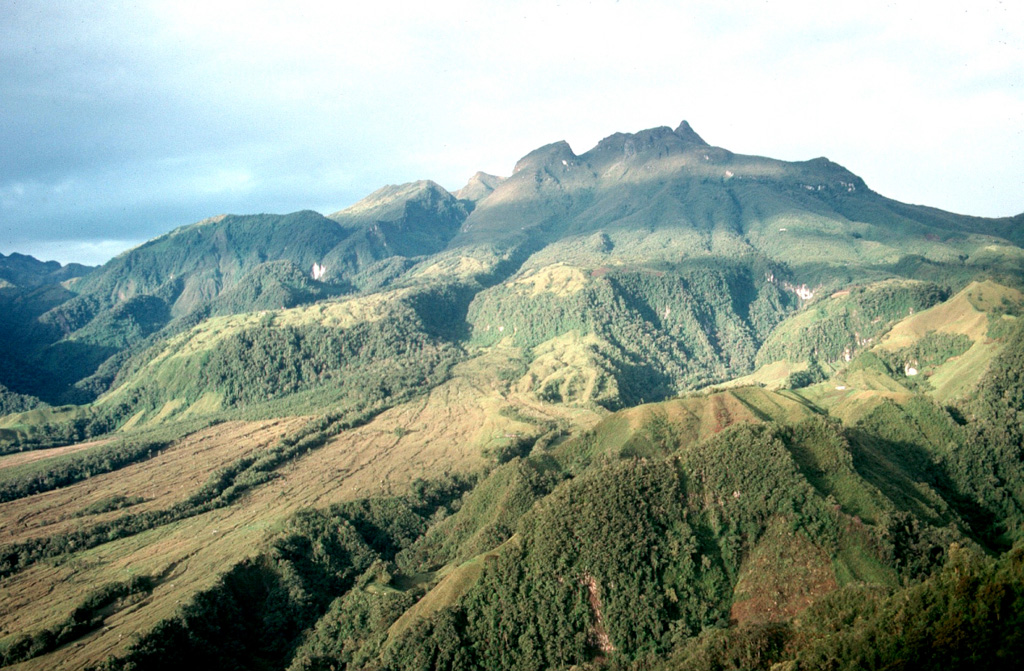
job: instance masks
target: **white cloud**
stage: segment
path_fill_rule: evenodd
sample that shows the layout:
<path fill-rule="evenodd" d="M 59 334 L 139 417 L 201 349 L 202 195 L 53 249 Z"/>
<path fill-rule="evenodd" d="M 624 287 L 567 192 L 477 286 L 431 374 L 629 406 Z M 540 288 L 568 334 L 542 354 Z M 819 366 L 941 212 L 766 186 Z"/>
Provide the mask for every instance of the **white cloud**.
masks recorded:
<path fill-rule="evenodd" d="M 119 254 L 143 243 L 146 240 L 62 240 L 60 241 L 39 241 L 27 244 L 18 251 L 44 261 L 54 260 L 64 264 L 75 262 L 85 265 L 100 265 Z"/>
<path fill-rule="evenodd" d="M 0 6 L 0 82 L 4 87 L 0 198 L 7 226 L 51 226 L 50 236 L 67 233 L 57 223 L 74 219 L 98 234 L 104 220 L 118 230 L 150 231 L 225 211 L 339 209 L 381 185 L 428 177 L 456 189 L 477 169 L 507 175 L 518 158 L 542 144 L 564 138 L 580 153 L 608 134 L 689 120 L 704 139 L 741 153 L 759 153 L 790 160 L 826 155 L 856 172 L 885 195 L 973 214 L 1013 214 L 1023 209 L 1019 175 L 1024 174 L 1024 44 L 1011 33 L 1024 22 L 1024 4 L 979 0 L 922 5 L 866 0 L 842 9 L 811 2 L 617 2 L 606 0 L 411 3 L 227 2 L 199 1 L 91 6 L 37 2 Z M 18 196 L 17 185 L 39 185 Z"/>

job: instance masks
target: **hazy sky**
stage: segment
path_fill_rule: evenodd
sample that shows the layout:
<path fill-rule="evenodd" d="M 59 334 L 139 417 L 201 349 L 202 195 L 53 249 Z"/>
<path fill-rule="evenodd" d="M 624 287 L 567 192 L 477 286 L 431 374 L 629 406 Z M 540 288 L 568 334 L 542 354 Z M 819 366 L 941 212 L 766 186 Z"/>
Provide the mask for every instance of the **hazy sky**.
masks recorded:
<path fill-rule="evenodd" d="M 1017 0 L 954 2 L 820 2 L 466 1 L 330 3 L 261 1 L 87 2 L 0 0 L 0 252 L 19 251 L 50 259 L 96 263 L 169 229 L 216 214 L 341 209 L 384 184 L 427 178 L 456 190 L 477 170 L 507 175 L 518 158 L 542 144 L 564 139 L 580 154 L 611 133 L 688 122 L 707 142 L 738 152 L 798 161 L 824 155 L 844 165 L 885 196 L 968 214 L 1006 216 L 1024 212 L 1024 4 Z"/>

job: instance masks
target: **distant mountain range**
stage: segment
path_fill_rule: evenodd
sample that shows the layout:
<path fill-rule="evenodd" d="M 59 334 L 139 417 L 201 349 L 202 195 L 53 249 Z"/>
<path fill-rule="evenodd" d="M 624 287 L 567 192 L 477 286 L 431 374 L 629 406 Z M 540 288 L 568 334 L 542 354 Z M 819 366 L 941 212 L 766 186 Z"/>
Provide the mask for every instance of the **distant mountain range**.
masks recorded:
<path fill-rule="evenodd" d="M 93 269 L 0 254 L 0 619 L 0 662 L 32 668 L 179 668 L 184 665 L 263 669 L 604 668 L 941 668 L 1016 655 L 1024 607 L 1020 556 L 1024 507 L 1021 418 L 1024 414 L 1024 215 L 990 220 L 892 201 L 828 158 L 790 163 L 709 146 L 685 121 L 677 127 L 613 134 L 580 155 L 562 141 L 529 152 L 505 178 L 478 172 L 455 194 L 428 180 L 382 188 L 341 212 L 217 216 L 168 232 Z"/>
<path fill-rule="evenodd" d="M 34 287 L 47 284 L 54 284 L 83 276 L 94 268 L 75 263 L 63 265 L 55 261 L 43 262 L 36 259 L 31 256 L 16 253 L 6 256 L 0 253 L 0 288 L 11 287 Z"/>

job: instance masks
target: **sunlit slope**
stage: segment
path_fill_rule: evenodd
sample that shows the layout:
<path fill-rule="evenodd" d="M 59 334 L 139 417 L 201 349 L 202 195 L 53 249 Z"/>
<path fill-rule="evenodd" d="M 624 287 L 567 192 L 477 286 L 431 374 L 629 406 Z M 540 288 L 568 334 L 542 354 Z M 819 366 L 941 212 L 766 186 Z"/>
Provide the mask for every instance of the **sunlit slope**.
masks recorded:
<path fill-rule="evenodd" d="M 977 219 L 906 206 L 899 208 L 870 191 L 859 177 L 826 159 L 790 163 L 761 157 L 740 155 L 706 144 L 685 122 L 674 131 L 666 127 L 613 135 L 579 156 L 563 141 L 539 148 L 519 161 L 510 177 L 495 186 L 468 217 L 452 246 L 495 240 L 544 239 L 548 256 L 590 267 L 612 260 L 629 263 L 671 262 L 682 257 L 755 254 L 796 267 L 812 263 L 849 266 L 891 265 L 910 252 L 939 263 L 972 258 L 997 242 Z"/>
<path fill-rule="evenodd" d="M 1020 291 L 988 280 L 974 282 L 955 294 L 937 303 L 935 289 L 919 283 L 886 283 L 840 292 L 808 307 L 781 323 L 757 356 L 762 364 L 754 373 L 735 379 L 722 387 L 756 383 L 775 389 L 795 387 L 799 396 L 851 424 L 887 399 L 901 403 L 922 393 L 940 403 L 966 403 L 987 375 L 992 361 L 999 355 L 1016 325 L 1024 300 Z"/>
<path fill-rule="evenodd" d="M 116 389 L 97 401 L 96 412 L 111 417 L 111 427 L 130 427 L 274 403 L 261 412 L 286 414 L 345 403 L 384 401 L 441 379 L 451 364 L 465 355 L 458 342 L 468 335 L 469 354 L 496 347 L 516 349 L 517 364 L 506 373 L 517 390 L 547 402 L 615 407 L 672 396 L 689 388 L 749 371 L 758 343 L 793 303 L 784 289 L 742 265 L 699 265 L 672 272 L 638 269 L 594 273 L 563 264 L 518 272 L 489 288 L 475 283 L 414 285 L 288 309 L 212 317 L 137 354 L 122 368 Z"/>
<path fill-rule="evenodd" d="M 510 365 L 500 352 L 460 364 L 453 379 L 421 399 L 388 410 L 364 426 L 346 431 L 320 448 L 278 471 L 278 477 L 250 491 L 233 504 L 75 554 L 75 561 L 37 564 L 7 579 L 14 608 L 8 612 L 7 631 L 35 630 L 61 620 L 66 615 L 37 592 L 59 583 L 64 604 L 82 599 L 95 585 L 136 574 L 161 577 L 148 599 L 107 616 L 103 630 L 91 636 L 64 661 L 76 666 L 76 660 L 98 660 L 119 649 L 124 631 L 144 631 L 175 611 L 179 601 L 210 585 L 223 568 L 255 553 L 283 520 L 302 507 L 403 492 L 412 480 L 473 469 L 498 455 L 513 454 L 553 431 L 592 426 L 599 417 L 584 411 L 544 403 L 508 392 L 493 372 Z M 176 443 L 151 460 L 56 491 L 5 504 L 2 513 L 27 525 L 5 530 L 7 543 L 66 531 L 132 513 L 163 508 L 191 495 L 208 473 L 264 446 L 302 419 L 257 424 L 217 425 Z M 776 419 L 803 417 L 807 412 L 788 399 L 752 389 L 716 398 L 695 398 L 632 411 L 611 423 L 633 425 L 633 431 L 645 436 L 664 414 L 679 424 L 672 434 L 696 440 L 738 421 L 762 421 L 773 411 Z M 74 513 L 119 493 L 142 496 L 144 500 L 127 509 L 75 517 Z M 455 546 L 487 548 L 486 541 L 473 531 Z M 53 660 L 45 655 L 25 668 L 43 668 Z M 512 485 L 506 481 L 495 489 L 496 493 Z M 501 529 L 513 525 L 521 509 Z M 594 431 L 608 435 L 609 429 L 598 427 Z M 700 413 L 696 424 L 690 415 Z M 483 529 L 477 521 L 471 529 Z"/>
<path fill-rule="evenodd" d="M 524 268 L 504 282 L 479 292 L 469 306 L 466 318 L 471 327 L 469 343 L 484 347 L 507 341 L 533 353 L 529 382 L 539 393 L 567 401 L 586 396 L 612 407 L 665 398 L 690 389 L 749 372 L 760 342 L 796 301 L 755 265 L 723 261 L 719 263 L 696 262 L 669 269 L 635 267 L 584 269 L 566 263 Z"/>
<path fill-rule="evenodd" d="M 821 362 L 848 362 L 854 354 L 873 344 L 899 320 L 932 306 L 946 298 L 942 288 L 932 283 L 902 280 L 891 280 L 842 290 L 820 298 L 776 327 L 760 349 L 757 356 L 757 365 L 763 365 L 782 360 L 798 362 L 813 358 Z"/>
<path fill-rule="evenodd" d="M 414 480 L 475 471 L 485 464 L 529 448 L 539 437 L 575 427 L 588 427 L 598 420 L 592 412 L 541 403 L 509 393 L 494 373 L 510 363 L 498 353 L 460 364 L 452 379 L 426 395 L 383 412 L 364 425 L 342 432 L 322 446 L 275 471 L 275 477 L 247 491 L 230 505 L 182 519 L 50 562 L 44 561 L 4 579 L 8 592 L 0 625 L 6 633 L 44 628 L 67 617 L 59 604 L 76 604 L 98 585 L 136 575 L 159 576 L 157 586 L 143 602 L 127 605 L 106 617 L 104 629 L 88 637 L 81 646 L 34 660 L 25 668 L 52 668 L 57 659 L 75 669 L 121 650 L 130 633 L 146 631 L 202 589 L 210 587 L 225 569 L 265 549 L 267 541 L 288 517 L 304 507 L 323 507 L 338 502 L 405 492 Z M 259 422 L 219 424 L 173 443 L 158 456 L 135 465 L 58 490 L 0 505 L 0 514 L 13 522 L 1 530 L 4 545 L 46 536 L 54 536 L 130 514 L 167 508 L 193 495 L 214 472 L 260 451 L 303 424 L 303 418 Z M 77 512 L 120 493 L 145 499 L 128 508 L 76 517 Z M 61 597 L 40 598 L 57 586 Z"/>
<path fill-rule="evenodd" d="M 473 560 L 458 565 L 421 600 L 425 607 L 407 610 L 380 640 L 364 642 L 389 665 L 412 669 L 424 655 L 441 657 L 468 649 L 488 664 L 510 657 L 494 640 L 503 633 L 519 632 L 542 668 L 564 655 L 576 660 L 666 646 L 666 620 L 696 632 L 700 619 L 722 607 L 738 624 L 799 622 L 802 611 L 845 585 L 883 596 L 910 572 L 927 570 L 928 562 L 981 538 L 993 542 L 982 508 L 1020 500 L 1020 479 L 1006 480 L 1004 497 L 977 480 L 972 470 L 991 458 L 944 408 L 910 393 L 902 404 L 886 400 L 849 430 L 807 413 L 802 421 L 772 425 L 743 423 L 699 440 L 690 439 L 678 405 L 712 403 L 720 394 L 625 410 L 604 420 L 582 439 L 586 444 L 609 443 L 611 451 L 573 452 L 568 441 L 550 455 L 583 457 L 573 479 L 557 487 L 524 515 L 515 537 L 485 557 L 483 568 Z M 763 401 L 778 395 L 744 388 L 732 398 Z M 643 433 L 646 450 L 639 454 L 619 448 Z M 444 523 L 451 530 L 461 517 L 479 515 L 471 506 Z M 560 626 L 584 635 L 585 646 L 573 641 Z M 347 660 L 345 649 L 334 647 L 334 659 Z M 678 501 L 686 501 L 686 511 L 671 512 Z M 672 584 L 681 574 L 688 577 L 686 584 Z M 1019 334 L 1007 343 L 1021 347 Z"/>
<path fill-rule="evenodd" d="M 801 393 L 841 416 L 856 416 L 852 409 L 865 403 L 877 402 L 877 397 L 904 398 L 913 393 L 923 393 L 941 403 L 966 402 L 987 375 L 990 364 L 1003 349 L 1016 323 L 1024 298 L 1017 290 L 986 281 L 973 283 L 945 301 L 899 321 L 874 344 L 828 381 L 809 388 Z"/>
<path fill-rule="evenodd" d="M 143 352 L 126 366 L 124 382 L 96 404 L 97 413 L 112 417 L 117 426 L 131 426 L 260 405 L 277 400 L 278 405 L 265 411 L 268 415 L 306 413 L 313 409 L 387 402 L 444 379 L 450 366 L 463 355 L 436 332 L 445 327 L 447 302 L 437 308 L 429 291 L 400 290 L 287 310 L 268 311 L 212 318 Z"/>
<path fill-rule="evenodd" d="M 565 442 L 555 449 L 555 454 L 567 464 L 607 457 L 659 457 L 681 447 L 691 446 L 711 437 L 734 424 L 771 422 L 794 423 L 815 415 L 814 411 L 798 398 L 755 387 L 745 387 L 721 392 L 688 395 L 682 398 L 622 410 L 603 420 L 586 434 Z"/>
<path fill-rule="evenodd" d="M 985 374 L 991 361 L 1002 349 L 1007 334 L 1015 322 L 1024 304 L 1024 293 L 989 281 L 972 283 L 949 300 L 896 324 L 878 344 L 877 349 L 904 360 L 904 375 L 909 367 L 914 367 L 918 374 L 927 378 L 926 392 L 940 402 L 965 399 Z M 925 361 L 921 351 L 915 351 L 914 345 L 932 334 L 962 335 L 970 340 L 969 347 L 944 360 L 939 356 L 932 356 L 937 361 Z"/>
<path fill-rule="evenodd" d="M 844 584 L 894 585 L 900 570 L 879 551 L 875 522 L 898 514 L 900 506 L 885 493 L 859 473 L 857 450 L 827 421 L 802 421 L 791 428 L 739 425 L 681 449 L 639 459 L 597 459 L 575 477 L 557 486 L 524 514 L 517 533 L 491 552 L 438 571 L 442 579 L 377 638 L 371 633 L 332 643 L 323 639 L 299 652 L 311 656 L 328 652 L 337 660 L 350 660 L 361 643 L 390 667 L 411 668 L 419 659 L 469 650 L 486 664 L 512 663 L 511 654 L 495 641 L 504 633 L 520 633 L 519 641 L 539 657 L 537 668 L 554 663 L 561 654 L 576 659 L 662 646 L 665 621 L 696 632 L 702 620 L 725 612 L 740 622 L 779 622 L 802 612 L 806 607 Z M 325 633 L 345 621 L 344 601 L 316 626 Z M 924 473 L 911 470 L 888 475 L 905 478 L 897 486 L 913 493 Z M 462 517 L 478 515 L 468 496 L 466 506 L 444 523 L 451 530 Z M 957 536 L 954 530 L 933 529 L 934 539 Z M 504 482 L 521 467 L 509 466 L 500 475 Z M 393 590 L 410 589 L 396 579 Z M 543 461 L 541 455 L 533 455 L 534 469 Z"/>

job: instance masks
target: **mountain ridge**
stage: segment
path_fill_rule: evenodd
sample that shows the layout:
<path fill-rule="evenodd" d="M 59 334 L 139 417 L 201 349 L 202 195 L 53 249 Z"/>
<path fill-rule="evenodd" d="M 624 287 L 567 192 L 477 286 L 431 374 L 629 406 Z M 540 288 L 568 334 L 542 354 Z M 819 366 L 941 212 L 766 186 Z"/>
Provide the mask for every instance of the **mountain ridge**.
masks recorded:
<path fill-rule="evenodd" d="M 95 268 L 76 263 L 61 264 L 56 261 L 40 261 L 32 256 L 14 252 L 9 255 L 0 254 L 0 288 L 4 285 L 24 288 L 64 282 L 81 277 L 91 272 Z"/>

